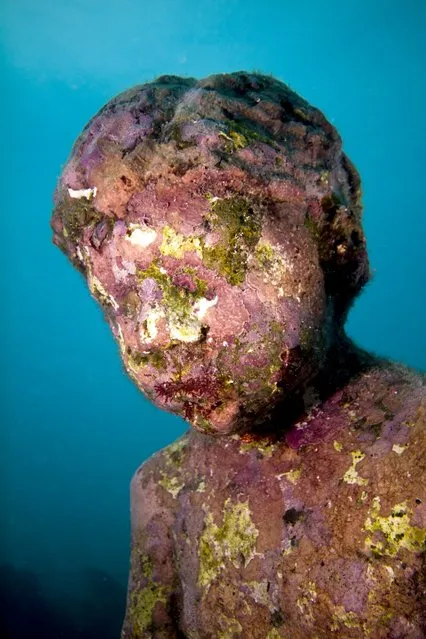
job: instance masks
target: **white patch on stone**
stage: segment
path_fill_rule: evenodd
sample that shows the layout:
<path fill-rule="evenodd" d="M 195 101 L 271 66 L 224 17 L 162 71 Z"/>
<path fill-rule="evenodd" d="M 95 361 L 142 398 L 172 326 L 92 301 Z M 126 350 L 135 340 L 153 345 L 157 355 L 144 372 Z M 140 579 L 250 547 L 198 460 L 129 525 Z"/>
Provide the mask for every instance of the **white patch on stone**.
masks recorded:
<path fill-rule="evenodd" d="M 392 451 L 396 453 L 398 455 L 400 455 L 406 450 L 407 446 L 405 445 L 394 444 L 392 447 Z"/>
<path fill-rule="evenodd" d="M 76 253 L 80 261 L 84 264 L 84 258 L 81 251 L 80 247 L 77 244 L 76 249 Z"/>
<path fill-rule="evenodd" d="M 136 267 L 135 263 L 128 260 L 123 259 L 122 262 L 122 263 L 126 270 L 128 274 L 130 274 L 134 275 L 136 272 Z"/>
<path fill-rule="evenodd" d="M 112 266 L 113 273 L 117 281 L 124 282 L 128 274 L 126 270 L 121 268 L 114 262 L 113 261 Z"/>
<path fill-rule="evenodd" d="M 90 200 L 91 199 L 95 197 L 97 192 L 97 186 L 92 188 L 75 190 L 71 188 L 68 188 L 68 192 L 71 198 L 78 199 L 85 198 Z"/>
<path fill-rule="evenodd" d="M 120 349 L 122 355 L 124 355 L 126 350 L 126 347 L 122 330 L 120 325 L 117 323 L 116 327 L 116 331 L 117 333 L 116 337 L 118 341 Z"/>
<path fill-rule="evenodd" d="M 218 296 L 214 296 L 216 297 L 212 300 L 208 300 L 205 298 L 200 298 L 195 304 L 193 309 L 196 314 L 198 321 L 202 320 L 208 309 L 216 305 L 218 301 Z"/>
<path fill-rule="evenodd" d="M 142 328 L 140 332 L 141 339 L 145 341 L 150 341 L 156 338 L 158 334 L 158 330 L 156 325 L 158 320 L 164 316 L 164 312 L 160 309 L 155 309 L 146 317 L 146 329 Z"/>
<path fill-rule="evenodd" d="M 393 568 L 390 566 L 386 566 L 388 565 L 384 566 L 388 574 L 390 582 L 392 583 L 394 580 L 395 576 Z"/>
<path fill-rule="evenodd" d="M 92 294 L 95 298 L 99 298 L 104 301 L 111 304 L 111 305 L 116 312 L 119 308 L 119 305 L 113 296 L 108 293 L 101 282 L 93 273 L 87 262 L 88 273 L 87 277 L 89 288 Z"/>
<path fill-rule="evenodd" d="M 171 339 L 175 339 L 184 342 L 194 342 L 199 340 L 200 334 L 200 327 L 198 324 L 192 325 L 183 325 L 171 324 L 169 328 L 170 330 L 170 335 Z"/>
<path fill-rule="evenodd" d="M 125 237 L 131 243 L 142 248 L 145 248 L 154 242 L 158 233 L 153 229 L 147 227 L 143 227 L 136 225 L 131 224 L 129 228 L 131 229 L 131 233 Z"/>

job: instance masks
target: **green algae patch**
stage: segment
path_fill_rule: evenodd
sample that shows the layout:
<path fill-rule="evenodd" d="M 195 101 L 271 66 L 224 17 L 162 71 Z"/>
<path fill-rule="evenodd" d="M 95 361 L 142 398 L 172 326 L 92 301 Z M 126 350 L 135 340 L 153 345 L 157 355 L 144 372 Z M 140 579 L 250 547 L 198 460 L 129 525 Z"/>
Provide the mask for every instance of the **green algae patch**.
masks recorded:
<path fill-rule="evenodd" d="M 423 552 L 426 548 L 426 530 L 411 525 L 410 521 L 412 514 L 405 501 L 393 507 L 390 515 L 386 517 L 379 515 L 381 507 L 379 497 L 374 497 L 370 513 L 366 520 L 364 528 L 375 537 L 368 535 L 365 541 L 367 547 L 371 549 L 373 553 L 380 556 L 387 555 L 392 557 L 396 555 L 400 549 L 405 549 L 411 552 Z"/>
<path fill-rule="evenodd" d="M 236 148 L 244 148 L 247 146 L 256 142 L 261 142 L 270 146 L 274 147 L 278 146 L 271 137 L 263 134 L 258 130 L 253 128 L 254 123 L 243 119 L 241 120 L 233 119 L 235 120 L 225 120 L 225 123 L 228 127 L 228 135 L 234 143 Z"/>
<path fill-rule="evenodd" d="M 225 152 L 231 153 L 237 150 L 245 148 L 249 143 L 247 139 L 243 134 L 236 131 L 229 131 L 228 134 L 222 131 L 218 135 L 226 141 L 225 146 Z"/>
<path fill-rule="evenodd" d="M 224 502 L 223 520 L 220 526 L 215 523 L 212 513 L 208 512 L 205 518 L 203 531 L 199 543 L 199 574 L 198 581 L 199 585 L 208 589 L 213 582 L 228 562 L 232 563 L 236 568 L 240 567 L 242 562 L 245 567 L 255 555 L 256 542 L 259 532 L 252 522 L 248 502 L 233 503 L 229 498 Z"/>
<path fill-rule="evenodd" d="M 165 370 L 167 367 L 167 359 L 162 349 L 157 348 L 145 353 L 132 349 L 129 346 L 126 351 L 129 364 L 131 364 L 133 368 L 137 368 L 148 365 L 151 365 L 158 370 Z"/>
<path fill-rule="evenodd" d="M 282 389 L 278 386 L 279 374 L 282 367 L 282 339 L 284 328 L 282 324 L 274 320 L 269 323 L 269 328 L 256 342 L 246 341 L 238 337 L 234 340 L 232 353 L 226 348 L 219 353 L 218 360 L 220 367 L 232 381 L 232 387 L 239 396 L 244 396 L 244 403 L 247 413 L 257 414 L 269 404 L 271 398 L 275 398 L 282 394 Z M 265 446 L 264 454 L 269 457 L 275 449 L 271 445 L 267 447 L 266 440 L 259 440 L 260 446 Z M 257 330 L 258 326 L 254 323 L 253 330 Z M 246 360 L 244 366 L 240 365 L 242 360 Z M 240 452 L 249 452 L 246 448 Z"/>
<path fill-rule="evenodd" d="M 237 196 L 228 198 L 210 198 L 211 210 L 206 216 L 206 220 L 214 230 L 220 231 L 222 235 L 221 241 L 213 246 L 207 246 L 203 239 L 202 246 L 203 262 L 207 267 L 217 271 L 232 285 L 238 285 L 244 282 L 248 266 L 248 258 L 258 242 L 261 234 L 261 215 L 256 211 L 248 200 L 242 197 Z"/>
<path fill-rule="evenodd" d="M 282 286 L 287 275 L 293 270 L 293 266 L 290 260 L 286 260 L 280 252 L 279 247 L 275 247 L 265 240 L 259 240 L 250 259 L 250 266 L 258 270 L 267 275 L 270 282 L 279 287 L 278 292 L 280 297 L 284 296 L 284 290 Z"/>
<path fill-rule="evenodd" d="M 276 251 L 272 247 L 269 243 L 264 242 L 257 245 L 254 254 L 259 266 L 263 270 L 268 270 L 273 268 L 278 259 Z"/>
<path fill-rule="evenodd" d="M 167 225 L 163 230 L 163 235 L 160 252 L 164 255 L 182 259 L 187 252 L 195 252 L 202 260 L 206 267 L 219 273 L 232 285 L 237 285 L 243 283 L 248 267 L 248 258 L 255 248 L 261 236 L 261 216 L 249 200 L 239 196 L 224 198 L 213 197 L 209 192 L 206 196 L 210 203 L 211 209 L 205 216 L 205 221 L 212 229 L 221 233 L 221 239 L 214 245 L 207 245 L 205 235 L 195 236 L 185 236 Z M 273 249 L 266 248 L 259 253 L 261 261 L 268 259 L 266 253 L 274 253 L 270 260 L 278 261 Z"/>
<path fill-rule="evenodd" d="M 62 221 L 64 228 L 64 235 L 73 241 L 78 240 L 86 227 L 93 226 L 104 219 L 108 221 L 111 229 L 114 223 L 113 218 L 109 218 L 95 209 L 92 201 L 86 198 L 71 199 L 69 200 L 64 200 L 57 206 L 56 213 Z"/>

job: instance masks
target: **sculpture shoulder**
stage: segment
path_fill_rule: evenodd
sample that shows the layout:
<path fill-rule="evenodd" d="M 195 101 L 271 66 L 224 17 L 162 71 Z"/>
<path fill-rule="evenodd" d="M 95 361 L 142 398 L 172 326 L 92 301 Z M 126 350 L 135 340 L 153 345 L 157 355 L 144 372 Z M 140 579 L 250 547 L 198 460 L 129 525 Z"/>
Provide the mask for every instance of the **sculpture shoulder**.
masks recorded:
<path fill-rule="evenodd" d="M 174 442 L 154 454 L 141 465 L 133 476 L 131 487 L 132 503 L 140 507 L 136 509 L 140 512 L 143 500 L 144 513 L 147 518 L 154 515 L 153 509 L 167 509 L 172 510 L 175 499 L 183 486 L 181 477 L 189 439 L 188 434 L 184 434 Z"/>
<path fill-rule="evenodd" d="M 345 415 L 349 420 L 348 424 L 350 432 L 359 440 L 367 443 L 376 444 L 378 440 L 391 442 L 396 447 L 417 439 L 425 431 L 426 399 L 426 375 L 399 364 L 382 361 L 353 380 L 343 390 L 339 398 L 339 405 Z"/>
<path fill-rule="evenodd" d="M 186 444 L 185 435 L 169 446 L 153 455 L 136 471 L 131 484 L 131 518 L 132 540 L 131 562 L 126 613 L 121 635 L 122 639 L 172 639 L 179 636 L 176 624 L 179 614 L 176 607 L 179 596 L 179 580 L 173 560 L 173 528 L 176 516 L 175 501 L 174 496 L 180 488 L 176 473 L 179 468 Z"/>
<path fill-rule="evenodd" d="M 332 393 L 323 401 L 314 405 L 293 424 L 286 436 L 286 440 L 290 447 L 298 449 L 306 445 L 315 444 L 339 435 L 344 431 L 342 436 L 348 435 L 353 438 L 372 443 L 378 438 L 390 435 L 389 428 L 393 432 L 406 421 L 416 422 L 421 429 L 426 401 L 426 375 L 399 364 L 384 360 L 377 360 Z"/>
<path fill-rule="evenodd" d="M 426 374 L 415 370 L 404 365 L 387 360 L 377 360 L 377 362 L 352 379 L 343 390 L 342 396 L 343 400 L 350 401 L 354 398 L 361 400 L 365 404 L 369 403 L 377 405 L 386 400 L 390 407 L 387 412 L 394 412 L 403 407 L 406 402 L 410 403 L 426 398 Z"/>

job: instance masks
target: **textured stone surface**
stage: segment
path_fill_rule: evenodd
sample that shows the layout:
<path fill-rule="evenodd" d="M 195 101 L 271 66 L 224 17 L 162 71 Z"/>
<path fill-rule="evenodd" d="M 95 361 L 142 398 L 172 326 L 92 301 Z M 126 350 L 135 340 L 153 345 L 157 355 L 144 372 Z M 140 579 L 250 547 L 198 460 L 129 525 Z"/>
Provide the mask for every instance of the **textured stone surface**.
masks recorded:
<path fill-rule="evenodd" d="M 87 279 L 92 294 L 101 304 L 119 346 L 125 368 L 140 389 L 160 407 L 183 416 L 195 429 L 145 462 L 132 482 L 132 545 L 128 600 L 122 639 L 184 637 L 192 638 L 315 639 L 331 637 L 420 638 L 425 636 L 425 542 L 426 532 L 425 431 L 426 397 L 423 375 L 361 351 L 345 335 L 343 327 L 351 303 L 370 277 L 361 217 L 359 175 L 341 150 L 341 139 L 322 114 L 276 79 L 256 74 L 238 73 L 193 80 L 166 76 L 117 96 L 88 123 L 75 145 L 57 186 L 53 218 L 54 240 Z"/>

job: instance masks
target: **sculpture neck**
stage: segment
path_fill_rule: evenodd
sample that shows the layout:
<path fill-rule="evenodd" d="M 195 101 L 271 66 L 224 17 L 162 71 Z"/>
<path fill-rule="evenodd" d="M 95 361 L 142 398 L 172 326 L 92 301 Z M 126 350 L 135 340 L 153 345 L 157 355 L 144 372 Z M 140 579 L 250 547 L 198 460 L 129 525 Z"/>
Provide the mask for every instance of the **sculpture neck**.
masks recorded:
<path fill-rule="evenodd" d="M 262 436 L 280 437 L 286 431 L 314 406 L 323 403 L 338 390 L 348 384 L 350 380 L 373 366 L 379 360 L 371 354 L 357 346 L 346 334 L 342 328 L 334 333 L 322 368 L 316 375 L 299 388 L 294 391 L 289 398 L 285 400 L 275 408 L 269 420 L 254 427 L 251 432 L 255 435 Z"/>

